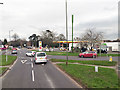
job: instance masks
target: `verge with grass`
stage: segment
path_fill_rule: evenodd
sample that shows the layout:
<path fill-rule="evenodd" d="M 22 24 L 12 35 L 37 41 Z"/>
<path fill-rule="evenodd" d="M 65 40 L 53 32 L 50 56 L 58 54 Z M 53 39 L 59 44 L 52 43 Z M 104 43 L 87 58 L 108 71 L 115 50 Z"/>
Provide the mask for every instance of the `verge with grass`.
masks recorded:
<path fill-rule="evenodd" d="M 55 55 L 66 56 L 67 55 L 65 51 L 61 52 L 55 51 L 47 52 L 45 51 L 47 55 Z M 98 54 L 98 56 L 120 56 L 120 54 L 100 54 L 102 55 Z M 73 52 L 75 53 L 69 52 L 68 51 L 68 56 L 78 56 L 79 54 L 79 52 Z M 33 51 L 37 51 L 38 53 L 38 50 L 31 50 Z"/>
<path fill-rule="evenodd" d="M 92 66 L 77 65 L 75 64 L 68 64 L 67 66 L 64 64 L 57 64 L 58 67 L 64 71 L 69 75 L 81 85 L 81 83 L 83 87 L 90 88 L 118 88 L 118 75 L 117 75 L 115 70 L 114 69 L 104 68 L 99 67 L 99 72 L 95 72 L 94 69 L 94 67 Z"/>
<path fill-rule="evenodd" d="M 109 62 L 109 61 L 95 60 L 83 60 L 85 61 L 81 60 L 68 60 L 69 63 L 74 63 L 87 64 L 95 65 L 108 66 L 114 66 L 118 63 L 115 61 Z M 49 59 L 53 62 L 66 62 L 66 60 L 62 59 Z"/>
<path fill-rule="evenodd" d="M 17 58 L 17 56 L 13 56 L 7 55 L 8 60 L 7 61 L 6 63 L 6 55 L 2 55 L 2 59 L 0 59 L 0 66 L 4 66 L 13 64 L 13 63 Z M 1 56 L 0 55 L 0 57 L 1 57 Z"/>
<path fill-rule="evenodd" d="M 9 68 L 5 67 L 1 67 L 0 70 L 0 75 L 1 75 Z"/>

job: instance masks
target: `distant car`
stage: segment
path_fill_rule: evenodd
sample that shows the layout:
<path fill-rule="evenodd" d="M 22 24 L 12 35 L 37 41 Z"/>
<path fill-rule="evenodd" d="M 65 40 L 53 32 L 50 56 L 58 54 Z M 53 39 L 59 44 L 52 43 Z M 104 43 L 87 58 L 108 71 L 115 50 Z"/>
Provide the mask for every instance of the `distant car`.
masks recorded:
<path fill-rule="evenodd" d="M 32 49 L 32 46 L 27 46 L 27 49 Z"/>
<path fill-rule="evenodd" d="M 26 56 L 34 56 L 36 52 L 37 51 L 28 51 L 26 54 Z"/>
<path fill-rule="evenodd" d="M 6 50 L 6 48 L 4 47 L 2 48 L 0 48 L 2 50 Z"/>
<path fill-rule="evenodd" d="M 13 54 L 17 54 L 17 50 L 12 50 L 11 53 Z"/>
<path fill-rule="evenodd" d="M 17 48 L 13 48 L 12 50 L 17 50 Z"/>
<path fill-rule="evenodd" d="M 79 54 L 79 57 L 83 57 L 81 58 L 86 57 L 95 57 L 93 58 L 97 57 L 97 53 L 93 51 L 87 51 L 89 52 L 84 52 Z"/>
<path fill-rule="evenodd" d="M 36 52 L 34 59 L 35 64 L 38 63 L 42 63 L 46 64 L 47 62 L 47 56 L 45 52 Z"/>

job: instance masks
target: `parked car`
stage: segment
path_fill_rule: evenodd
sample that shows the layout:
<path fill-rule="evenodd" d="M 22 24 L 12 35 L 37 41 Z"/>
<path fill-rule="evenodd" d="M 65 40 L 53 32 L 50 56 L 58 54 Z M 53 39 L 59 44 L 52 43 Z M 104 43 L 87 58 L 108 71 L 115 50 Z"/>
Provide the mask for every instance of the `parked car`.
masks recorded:
<path fill-rule="evenodd" d="M 13 48 L 12 50 L 17 50 L 17 48 Z"/>
<path fill-rule="evenodd" d="M 37 51 L 28 51 L 26 54 L 26 56 L 34 56 L 36 52 Z"/>
<path fill-rule="evenodd" d="M 42 63 L 46 64 L 47 62 L 47 56 L 45 52 L 36 52 L 34 59 L 35 64 L 38 63 Z"/>
<path fill-rule="evenodd" d="M 17 50 L 12 50 L 11 53 L 13 54 L 17 54 Z"/>
<path fill-rule="evenodd" d="M 93 51 L 87 51 L 89 52 L 84 52 L 79 54 L 79 57 L 83 57 L 81 58 L 86 57 L 95 57 L 93 58 L 97 57 L 97 53 Z"/>

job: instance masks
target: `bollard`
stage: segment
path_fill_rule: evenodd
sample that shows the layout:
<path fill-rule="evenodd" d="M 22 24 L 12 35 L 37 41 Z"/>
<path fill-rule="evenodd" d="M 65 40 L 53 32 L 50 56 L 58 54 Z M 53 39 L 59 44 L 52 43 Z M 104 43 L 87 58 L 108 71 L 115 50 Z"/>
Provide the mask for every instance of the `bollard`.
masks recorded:
<path fill-rule="evenodd" d="M 109 59 L 110 62 L 112 62 L 112 56 L 110 56 Z"/>
<path fill-rule="evenodd" d="M 98 72 L 98 66 L 95 66 L 95 72 Z"/>

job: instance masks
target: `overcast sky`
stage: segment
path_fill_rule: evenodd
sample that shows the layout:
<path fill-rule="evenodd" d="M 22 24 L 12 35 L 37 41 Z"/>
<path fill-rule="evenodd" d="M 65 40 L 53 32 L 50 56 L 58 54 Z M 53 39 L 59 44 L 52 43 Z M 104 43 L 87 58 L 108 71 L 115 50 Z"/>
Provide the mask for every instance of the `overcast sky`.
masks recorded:
<path fill-rule="evenodd" d="M 35 33 L 35 34 L 39 35 L 41 31 L 44 31 L 48 29 L 58 34 L 62 33 L 65 35 L 66 35 L 65 28 L 65 19 L 66 21 L 65 14 L 65 0 L 1 0 L 0 2 L 2 2 L 5 4 L 0 4 L 0 38 L 2 41 L 5 37 L 6 38 L 9 40 L 9 30 L 14 30 L 12 31 L 11 32 L 11 36 L 15 33 L 17 33 L 21 39 L 22 38 L 28 39 L 29 36 Z M 91 28 L 95 28 L 96 31 L 105 33 L 104 34 L 104 39 L 117 39 L 118 37 L 118 1 L 120 0 L 67 0 L 68 2 L 68 24 L 69 40 L 71 40 L 71 33 L 72 29 L 71 27 L 72 23 L 71 22 L 72 18 L 71 18 L 73 13 L 74 17 L 74 37 L 80 37 L 84 33 L 86 29 Z"/>

